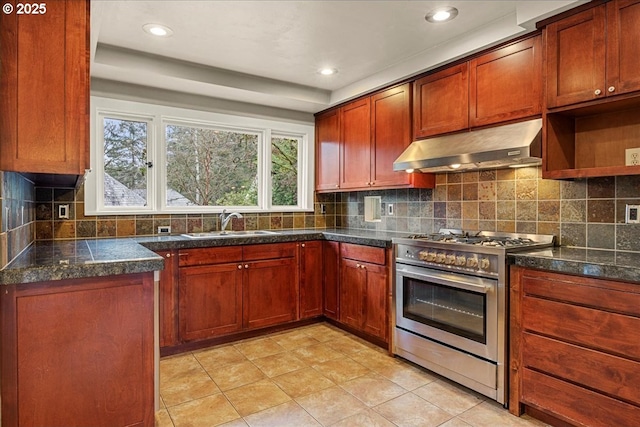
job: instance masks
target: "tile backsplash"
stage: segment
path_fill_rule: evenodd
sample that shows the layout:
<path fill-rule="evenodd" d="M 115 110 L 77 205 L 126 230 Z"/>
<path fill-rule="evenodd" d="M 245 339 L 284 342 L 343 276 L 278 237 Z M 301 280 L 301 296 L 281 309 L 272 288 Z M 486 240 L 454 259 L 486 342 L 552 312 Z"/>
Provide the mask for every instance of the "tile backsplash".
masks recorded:
<path fill-rule="evenodd" d="M 34 241 L 35 233 L 35 187 L 33 183 L 18 173 L 10 172 L 0 172 L 0 269 L 18 255 Z"/>
<path fill-rule="evenodd" d="M 540 167 L 444 173 L 436 175 L 436 189 L 387 190 L 316 194 L 315 212 L 301 213 L 284 213 L 244 214 L 243 219 L 233 219 L 231 225 L 234 230 L 323 228 L 339 227 L 413 233 L 428 233 L 443 228 L 528 233 L 553 234 L 561 244 L 579 247 L 640 251 L 640 224 L 624 224 L 625 204 L 640 204 L 640 176 L 626 176 L 580 179 L 563 181 L 542 179 Z M 218 214 L 142 215 L 88 216 L 84 215 L 84 189 L 50 188 L 36 188 L 35 235 L 37 240 L 139 236 L 156 235 L 158 226 L 170 225 L 173 233 L 219 230 Z M 383 207 L 381 222 L 364 222 L 364 197 L 370 195 L 381 196 Z M 57 219 L 59 204 L 70 204 L 70 219 Z M 387 215 L 387 204 L 394 204 L 394 215 Z"/>
<path fill-rule="evenodd" d="M 625 204 L 640 204 L 640 176 L 630 176 L 578 179 L 572 181 L 548 180 L 542 179 L 540 167 L 488 170 L 437 174 L 435 189 L 388 190 L 340 193 L 336 195 L 336 224 L 343 227 L 414 233 L 428 233 L 444 228 L 509 232 L 551 234 L 555 235 L 561 244 L 579 247 L 640 251 L 640 224 L 625 224 Z M 364 196 L 377 195 L 382 197 L 383 214 L 381 222 L 364 222 Z M 394 216 L 387 215 L 387 204 L 394 204 Z"/>
<path fill-rule="evenodd" d="M 188 214 L 87 216 L 84 210 L 84 185 L 77 188 L 56 188 L 40 187 L 36 188 L 35 230 L 36 240 L 88 238 L 101 238 L 156 235 L 159 226 L 171 226 L 172 234 L 192 232 L 214 231 L 220 229 L 219 214 Z M 239 230 L 278 229 L 331 228 L 335 226 L 335 195 L 317 195 L 314 212 L 294 213 L 289 212 L 279 213 L 243 213 L 243 218 L 233 218 L 228 229 Z M 58 219 L 59 205 L 69 205 L 69 219 Z M 321 205 L 326 206 L 326 213 L 321 214 Z"/>

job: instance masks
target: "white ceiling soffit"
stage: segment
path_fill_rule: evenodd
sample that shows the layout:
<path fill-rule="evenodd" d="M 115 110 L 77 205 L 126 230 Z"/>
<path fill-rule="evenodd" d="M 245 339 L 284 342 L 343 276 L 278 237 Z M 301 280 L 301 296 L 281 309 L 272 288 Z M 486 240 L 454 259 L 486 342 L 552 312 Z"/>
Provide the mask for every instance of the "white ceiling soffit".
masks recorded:
<path fill-rule="evenodd" d="M 317 112 L 358 95 L 437 67 L 458 58 L 533 30 L 536 22 L 574 6 L 585 0 L 553 1 L 205 1 L 187 1 L 93 0 L 91 15 L 91 74 L 94 81 L 110 81 L 177 92 L 309 113 Z M 441 24 L 428 24 L 423 17 L 431 10 L 442 5 L 457 7 L 459 14 L 455 20 Z M 169 38 L 156 38 L 144 33 L 142 26 L 148 23 L 164 24 L 175 32 Z M 338 68 L 338 74 L 323 77 L 317 70 L 327 66 Z"/>

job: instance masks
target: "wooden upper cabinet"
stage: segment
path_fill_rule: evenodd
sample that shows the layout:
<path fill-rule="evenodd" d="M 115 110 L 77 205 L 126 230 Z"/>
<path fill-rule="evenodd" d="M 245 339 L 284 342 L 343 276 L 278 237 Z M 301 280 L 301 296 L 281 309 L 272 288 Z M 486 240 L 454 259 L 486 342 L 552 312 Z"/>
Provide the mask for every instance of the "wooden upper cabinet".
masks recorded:
<path fill-rule="evenodd" d="M 615 0 L 605 4 L 592 8 L 546 26 L 547 84 L 547 103 L 549 108 L 563 106 L 622 94 L 640 90 L 640 16 L 640 0 Z"/>
<path fill-rule="evenodd" d="M 640 0 L 617 0 L 606 4 L 607 24 L 607 62 L 606 81 L 607 93 L 616 94 L 626 93 L 640 90 Z M 609 92 L 612 87 L 613 91 Z"/>
<path fill-rule="evenodd" d="M 340 176 L 340 109 L 334 109 L 318 115 L 315 122 L 316 144 L 316 190 L 335 190 L 339 188 Z"/>
<path fill-rule="evenodd" d="M 89 1 L 81 0 L 46 2 L 46 13 L 39 15 L 0 14 L 0 56 L 2 60 L 2 72 L 0 76 L 0 170 L 34 173 L 45 173 L 81 175 L 88 166 L 89 134 Z"/>
<path fill-rule="evenodd" d="M 540 36 L 534 36 L 505 46 L 473 59 L 469 63 L 469 80 L 470 84 L 469 95 L 469 127 L 476 127 L 525 118 L 541 114 L 542 95 L 542 56 Z"/>
<path fill-rule="evenodd" d="M 551 24 L 545 28 L 546 38 L 546 58 L 547 106 L 551 108 L 595 99 L 605 96 L 605 7 L 601 6 L 587 10 Z"/>
<path fill-rule="evenodd" d="M 340 171 L 340 189 L 368 187 L 370 182 L 371 137 L 370 118 L 371 105 L 369 96 L 350 103 L 341 108 L 341 161 L 342 167 Z"/>
<path fill-rule="evenodd" d="M 413 136 L 417 139 L 462 130 L 469 127 L 469 116 L 468 112 L 469 94 L 468 63 L 464 63 L 429 75 L 418 80 L 413 83 L 414 92 L 413 103 Z"/>

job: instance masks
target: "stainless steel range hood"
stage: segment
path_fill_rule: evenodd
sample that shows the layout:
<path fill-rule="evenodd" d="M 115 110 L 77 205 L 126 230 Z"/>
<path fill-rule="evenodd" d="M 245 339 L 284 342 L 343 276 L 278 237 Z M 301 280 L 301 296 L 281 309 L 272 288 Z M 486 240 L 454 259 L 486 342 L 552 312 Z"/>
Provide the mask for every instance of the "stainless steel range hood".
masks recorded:
<path fill-rule="evenodd" d="M 528 121 L 422 140 L 414 141 L 394 162 L 394 171 L 408 171 L 419 170 L 423 172 L 439 172 L 459 170 L 494 168 L 517 166 L 535 165 L 541 163 L 541 139 L 542 119 L 536 119 Z"/>

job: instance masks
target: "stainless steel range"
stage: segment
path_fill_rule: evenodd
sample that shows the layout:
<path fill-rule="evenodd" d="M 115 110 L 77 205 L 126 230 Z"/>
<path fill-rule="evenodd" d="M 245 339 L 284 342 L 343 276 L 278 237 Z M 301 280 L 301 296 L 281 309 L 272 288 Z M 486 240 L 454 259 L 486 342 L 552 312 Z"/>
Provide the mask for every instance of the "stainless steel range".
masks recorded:
<path fill-rule="evenodd" d="M 508 274 L 506 259 L 507 252 L 553 245 L 554 236 L 487 232 L 468 233 L 460 230 L 442 229 L 438 234 L 414 235 L 392 240 L 395 246 L 394 327 L 393 352 L 398 355 L 485 395 L 505 405 L 507 401 L 506 365 L 507 361 L 507 296 Z"/>

